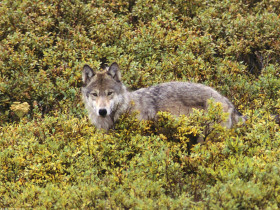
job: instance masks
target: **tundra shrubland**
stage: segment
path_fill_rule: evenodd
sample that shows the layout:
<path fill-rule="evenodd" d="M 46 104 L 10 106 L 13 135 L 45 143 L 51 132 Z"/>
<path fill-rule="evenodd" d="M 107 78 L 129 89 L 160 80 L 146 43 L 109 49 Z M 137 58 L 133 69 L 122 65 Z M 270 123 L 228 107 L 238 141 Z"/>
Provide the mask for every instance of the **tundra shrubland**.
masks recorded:
<path fill-rule="evenodd" d="M 266 208 L 279 209 L 279 153 L 280 137 L 279 126 L 274 119 L 280 108 L 279 42 L 280 32 L 280 2 L 271 0 L 255 1 L 168 1 L 149 0 L 127 1 L 33 1 L 13 1 L 3 0 L 0 5 L 0 156 L 0 207 L 5 208 L 121 208 L 170 208 L 174 209 L 191 208 L 226 208 L 237 209 Z M 96 129 L 89 121 L 81 98 L 82 76 L 83 65 L 87 64 L 95 69 L 117 61 L 122 71 L 122 80 L 131 91 L 165 82 L 176 81 L 198 83 L 214 88 L 233 103 L 238 110 L 248 118 L 244 125 L 241 121 L 231 129 L 224 129 L 219 122 L 229 116 L 222 114 L 220 105 L 214 103 L 205 111 L 196 110 L 189 116 L 176 117 L 166 112 L 159 112 L 157 121 L 139 121 L 136 113 L 121 115 L 114 128 L 106 132 Z M 203 135 L 206 140 L 204 144 L 193 144 L 193 138 Z M 211 129 L 206 133 L 202 132 L 209 124 Z"/>

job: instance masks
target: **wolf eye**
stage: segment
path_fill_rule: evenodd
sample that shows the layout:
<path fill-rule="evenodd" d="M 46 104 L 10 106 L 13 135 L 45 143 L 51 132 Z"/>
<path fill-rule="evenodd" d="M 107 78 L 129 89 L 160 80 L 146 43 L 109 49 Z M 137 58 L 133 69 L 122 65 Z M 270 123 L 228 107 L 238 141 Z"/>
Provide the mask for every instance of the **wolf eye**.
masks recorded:
<path fill-rule="evenodd" d="M 97 93 L 92 93 L 90 94 L 96 97 L 98 96 Z"/>
<path fill-rule="evenodd" d="M 113 94 L 112 90 L 111 92 L 110 90 L 107 95 L 109 96 Z"/>

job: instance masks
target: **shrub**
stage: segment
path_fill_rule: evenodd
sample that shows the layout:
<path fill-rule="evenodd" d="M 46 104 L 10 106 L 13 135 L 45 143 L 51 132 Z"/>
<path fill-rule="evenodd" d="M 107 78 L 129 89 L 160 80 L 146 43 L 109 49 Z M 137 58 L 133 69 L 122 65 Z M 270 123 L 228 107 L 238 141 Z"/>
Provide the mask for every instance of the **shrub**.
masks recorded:
<path fill-rule="evenodd" d="M 252 1 L 192 1 L 170 0 L 90 1 L 74 0 L 70 2 L 57 0 L 47 1 L 13 1 L 3 0 L 0 4 L 0 100 L 0 208 L 145 208 L 149 209 L 222 208 L 242 209 L 261 208 L 279 208 L 279 152 L 280 138 L 279 125 L 274 121 L 275 115 L 280 114 L 279 37 L 280 20 L 279 1 L 266 0 Z M 132 89 L 149 86 L 157 83 L 174 80 L 200 82 L 215 88 L 230 99 L 248 119 L 244 125 L 240 124 L 228 130 L 220 126 L 219 122 L 227 117 L 222 113 L 219 105 L 211 104 L 207 112 L 195 110 L 191 116 L 175 117 L 167 113 L 160 113 L 157 122 L 147 121 L 140 122 L 133 116 L 122 115 L 114 130 L 107 132 L 96 130 L 88 121 L 80 96 L 82 66 L 87 63 L 97 69 L 104 64 L 111 64 L 114 60 L 120 64 L 123 82 Z M 202 144 L 194 144 L 198 135 L 207 140 Z M 203 133 L 207 126 L 209 133 Z"/>

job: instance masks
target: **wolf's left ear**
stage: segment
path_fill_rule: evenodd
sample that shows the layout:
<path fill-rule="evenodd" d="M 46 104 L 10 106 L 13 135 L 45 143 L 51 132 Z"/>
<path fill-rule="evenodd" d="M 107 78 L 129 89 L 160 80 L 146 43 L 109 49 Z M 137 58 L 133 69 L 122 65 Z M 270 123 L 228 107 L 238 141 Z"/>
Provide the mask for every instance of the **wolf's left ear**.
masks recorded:
<path fill-rule="evenodd" d="M 90 80 L 95 74 L 94 70 L 89 66 L 88 65 L 84 65 L 82 75 L 82 80 L 85 85 L 87 85 L 90 81 Z"/>
<path fill-rule="evenodd" d="M 115 61 L 114 64 L 113 62 L 109 68 L 107 73 L 113 77 L 117 82 L 120 82 L 121 78 L 121 75 L 119 67 L 117 63 Z"/>

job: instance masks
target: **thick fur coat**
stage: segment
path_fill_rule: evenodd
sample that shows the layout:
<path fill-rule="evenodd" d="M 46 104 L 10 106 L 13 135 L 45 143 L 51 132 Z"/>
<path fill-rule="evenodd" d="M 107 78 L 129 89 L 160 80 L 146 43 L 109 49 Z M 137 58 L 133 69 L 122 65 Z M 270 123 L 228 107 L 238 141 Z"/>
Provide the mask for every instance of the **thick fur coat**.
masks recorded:
<path fill-rule="evenodd" d="M 224 112 L 229 113 L 229 119 L 222 124 L 228 128 L 230 128 L 240 120 L 244 121 L 243 116 L 238 112 L 230 101 L 212 88 L 201 84 L 185 82 L 172 82 L 164 83 L 154 86 L 130 92 L 127 89 L 121 81 L 121 76 L 119 67 L 117 63 L 113 63 L 110 67 L 100 72 L 96 72 L 86 64 L 84 67 L 82 75 L 84 85 L 82 88 L 83 99 L 91 121 L 97 128 L 107 130 L 114 127 L 115 123 L 123 113 L 137 111 L 139 120 L 156 119 L 157 112 L 162 111 L 167 111 L 177 116 L 190 114 L 194 108 L 199 109 L 207 109 L 207 102 L 211 97 L 215 102 L 219 102 L 222 104 Z"/>

